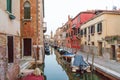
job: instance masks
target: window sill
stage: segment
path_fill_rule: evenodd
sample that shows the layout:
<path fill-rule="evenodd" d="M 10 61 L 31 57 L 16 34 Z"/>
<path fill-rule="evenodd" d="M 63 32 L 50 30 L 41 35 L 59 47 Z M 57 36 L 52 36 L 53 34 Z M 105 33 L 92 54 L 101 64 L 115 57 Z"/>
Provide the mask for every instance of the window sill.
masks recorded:
<path fill-rule="evenodd" d="M 92 36 L 94 36 L 94 33 L 91 33 Z"/>
<path fill-rule="evenodd" d="M 24 19 L 24 18 L 21 20 L 26 21 L 32 21 L 32 17 L 29 19 Z"/>
<path fill-rule="evenodd" d="M 97 33 L 99 34 L 103 33 L 101 32 L 101 31 Z"/>

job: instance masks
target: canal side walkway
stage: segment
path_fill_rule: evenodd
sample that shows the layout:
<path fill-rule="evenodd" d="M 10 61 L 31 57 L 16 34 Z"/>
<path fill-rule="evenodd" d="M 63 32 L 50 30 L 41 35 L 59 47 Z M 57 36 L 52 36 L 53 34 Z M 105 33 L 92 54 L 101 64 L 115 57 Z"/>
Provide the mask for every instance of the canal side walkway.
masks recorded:
<path fill-rule="evenodd" d="M 119 79 L 120 80 L 120 62 L 117 62 L 113 60 L 108 60 L 103 58 L 99 56 L 94 56 L 94 65 L 93 63 L 94 67 L 98 68 L 104 72 L 110 75 Z M 80 51 L 77 52 L 82 55 L 86 60 L 87 58 L 87 53 L 85 53 Z M 92 55 L 90 54 L 88 58 L 88 61 L 91 65 L 92 63 Z"/>
<path fill-rule="evenodd" d="M 20 72 L 18 76 L 18 79 L 19 80 L 19 78 L 24 77 L 34 72 L 34 69 L 31 69 L 31 67 L 34 63 L 35 65 L 35 59 L 30 56 L 26 56 L 28 57 L 22 57 L 24 58 L 20 59 L 20 65 L 19 63 L 20 68 Z M 38 60 L 37 59 L 37 64 L 42 64 L 42 61 Z"/>
<path fill-rule="evenodd" d="M 30 66 L 31 66 L 30 62 L 35 60 L 31 57 L 23 57 L 20 61 L 20 69 L 21 71 L 28 68 Z"/>

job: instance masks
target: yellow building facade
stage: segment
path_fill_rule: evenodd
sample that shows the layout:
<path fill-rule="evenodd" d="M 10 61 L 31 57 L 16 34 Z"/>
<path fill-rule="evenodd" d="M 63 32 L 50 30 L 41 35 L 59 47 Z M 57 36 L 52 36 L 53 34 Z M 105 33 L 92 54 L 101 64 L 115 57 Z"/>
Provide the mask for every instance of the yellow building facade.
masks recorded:
<path fill-rule="evenodd" d="M 111 59 L 119 61 L 120 59 L 119 55 L 120 55 L 117 50 L 119 48 L 120 42 L 120 21 L 119 23 L 120 19 L 120 12 L 118 11 L 104 11 L 98 14 L 93 18 L 81 26 L 81 44 L 83 51 L 90 52 L 90 53 L 94 53 L 96 55 L 101 56 L 107 59 Z"/>

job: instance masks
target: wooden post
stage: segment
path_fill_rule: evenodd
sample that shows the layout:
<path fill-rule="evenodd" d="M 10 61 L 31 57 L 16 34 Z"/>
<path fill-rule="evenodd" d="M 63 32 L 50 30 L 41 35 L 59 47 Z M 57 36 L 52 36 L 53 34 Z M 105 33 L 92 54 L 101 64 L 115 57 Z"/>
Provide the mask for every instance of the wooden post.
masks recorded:
<path fill-rule="evenodd" d="M 86 60 L 88 63 L 88 60 L 90 52 L 90 44 L 88 47 L 89 49 L 87 54 L 87 58 Z"/>
<path fill-rule="evenodd" d="M 34 50 L 34 54 L 35 62 L 35 67 L 37 67 L 37 59 L 36 48 L 34 46 L 33 52 Z"/>
<path fill-rule="evenodd" d="M 92 48 L 92 72 L 94 68 L 94 52 Z"/>

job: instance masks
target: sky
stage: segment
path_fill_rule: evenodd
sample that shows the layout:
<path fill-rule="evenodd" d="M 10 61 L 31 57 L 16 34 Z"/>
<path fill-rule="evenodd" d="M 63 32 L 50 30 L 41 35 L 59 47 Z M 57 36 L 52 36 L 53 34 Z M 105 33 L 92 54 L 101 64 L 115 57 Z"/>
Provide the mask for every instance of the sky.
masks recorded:
<path fill-rule="evenodd" d="M 55 33 L 55 32 L 58 27 L 62 27 L 63 24 L 67 22 L 68 18 L 68 15 L 70 15 L 70 17 L 74 18 L 77 14 L 83 11 L 90 10 L 95 10 L 99 9 L 106 10 L 106 9 L 108 10 L 112 10 L 113 6 L 116 6 L 118 10 L 119 8 L 120 10 L 120 0 L 44 0 L 44 4 L 45 14 L 44 22 L 48 23 L 47 24 L 47 32 L 45 34 L 51 35 L 50 34 L 52 30 L 54 35 Z"/>

